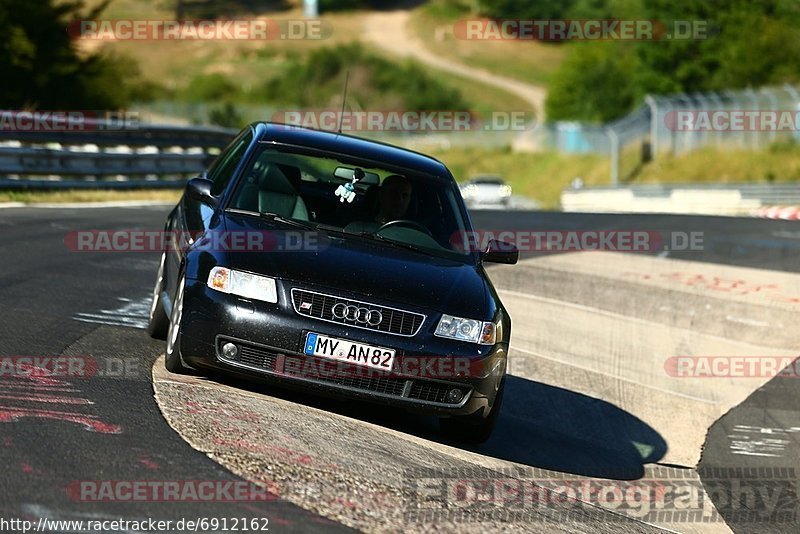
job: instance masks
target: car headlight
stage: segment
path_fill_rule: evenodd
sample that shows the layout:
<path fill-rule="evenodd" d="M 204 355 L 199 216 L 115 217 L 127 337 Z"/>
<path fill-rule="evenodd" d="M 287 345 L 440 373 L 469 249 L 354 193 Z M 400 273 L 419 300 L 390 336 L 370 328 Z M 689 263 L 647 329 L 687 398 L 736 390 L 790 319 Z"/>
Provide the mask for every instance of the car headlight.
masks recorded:
<path fill-rule="evenodd" d="M 447 314 L 443 314 L 435 331 L 435 335 L 441 337 L 489 345 L 494 344 L 496 340 L 496 326 L 494 323 L 456 317 Z"/>
<path fill-rule="evenodd" d="M 210 288 L 221 292 L 261 301 L 273 303 L 277 303 L 277 293 L 276 280 L 272 278 L 261 276 L 222 267 L 214 267 L 209 274 L 207 285 Z"/>

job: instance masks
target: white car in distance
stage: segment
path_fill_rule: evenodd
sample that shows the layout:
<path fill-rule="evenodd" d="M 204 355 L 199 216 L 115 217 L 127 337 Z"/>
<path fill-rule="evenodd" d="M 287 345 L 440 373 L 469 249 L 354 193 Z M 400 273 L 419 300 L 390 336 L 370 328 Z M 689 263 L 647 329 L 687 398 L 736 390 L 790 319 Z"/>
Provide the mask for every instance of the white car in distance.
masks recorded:
<path fill-rule="evenodd" d="M 473 177 L 460 186 L 462 196 L 466 204 L 469 208 L 486 207 L 493 205 L 500 205 L 507 208 L 510 204 L 512 191 L 510 186 L 498 175 L 479 175 Z"/>

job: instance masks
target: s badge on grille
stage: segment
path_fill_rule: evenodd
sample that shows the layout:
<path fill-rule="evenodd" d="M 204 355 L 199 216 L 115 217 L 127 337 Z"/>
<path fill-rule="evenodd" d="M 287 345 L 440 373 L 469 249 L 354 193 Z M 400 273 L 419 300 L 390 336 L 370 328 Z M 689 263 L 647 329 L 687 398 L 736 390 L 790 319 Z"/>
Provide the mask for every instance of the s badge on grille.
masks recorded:
<path fill-rule="evenodd" d="M 312 304 L 308 302 L 302 302 L 299 308 L 302 311 L 310 311 L 312 307 Z"/>

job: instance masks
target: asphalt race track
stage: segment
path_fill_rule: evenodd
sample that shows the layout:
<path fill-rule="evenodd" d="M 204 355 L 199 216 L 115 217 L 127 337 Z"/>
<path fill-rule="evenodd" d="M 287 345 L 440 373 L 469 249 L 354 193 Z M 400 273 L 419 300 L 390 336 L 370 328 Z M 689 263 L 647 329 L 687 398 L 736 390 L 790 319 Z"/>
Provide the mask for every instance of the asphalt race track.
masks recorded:
<path fill-rule="evenodd" d="M 77 314 L 126 304 L 118 299 L 145 296 L 157 260 L 154 255 L 133 256 L 123 253 L 99 255 L 70 252 L 63 243 L 68 230 L 106 227 L 123 228 L 159 228 L 165 208 L 152 209 L 79 210 L 7 209 L 0 212 L 0 224 L 5 234 L 1 253 L 11 267 L 2 274 L 2 354 L 9 356 L 90 356 L 96 361 L 97 373 L 93 377 L 65 380 L 58 384 L 4 375 L 0 396 L 3 495 L 2 516 L 6 518 L 90 519 L 144 518 L 171 519 L 213 517 L 267 517 L 282 530 L 307 530 L 309 525 L 325 525 L 334 530 L 338 525 L 281 500 L 240 503 L 106 503 L 83 499 L 67 489 L 82 481 L 121 480 L 237 480 L 231 473 L 194 451 L 165 423 L 154 401 L 149 371 L 163 344 L 150 339 L 143 330 L 76 320 Z"/>
<path fill-rule="evenodd" d="M 72 252 L 64 243 L 67 233 L 78 230 L 160 230 L 167 206 L 120 208 L 12 208 L 0 210 L 3 321 L 0 330 L 0 356 L 5 365 L 25 357 L 71 357 L 92 367 L 93 373 L 54 379 L 0 369 L 0 448 L 2 452 L 2 518 L 65 520 L 267 518 L 271 532 L 358 529 L 372 531 L 429 531 L 433 521 L 443 529 L 597 532 L 798 532 L 799 381 L 784 376 L 677 378 L 668 363 L 678 356 L 797 358 L 797 313 L 800 309 L 800 225 L 796 222 L 736 218 L 477 211 L 472 215 L 477 228 L 493 231 L 645 230 L 659 234 L 703 232 L 702 249 L 633 253 L 525 251 L 519 266 L 491 266 L 490 274 L 513 318 L 509 389 L 495 435 L 483 446 L 463 447 L 438 437 L 435 421 L 355 403 L 322 399 L 221 377 L 175 376 L 162 369 L 163 342 L 151 340 L 143 329 L 158 262 L 158 253 Z M 269 493 L 260 499 L 164 502 L 145 498 L 111 501 L 81 488 L 104 481 L 256 482 Z M 525 503 L 508 485 L 543 487 L 574 498 Z M 658 514 L 652 494 L 639 493 L 638 508 L 615 498 L 646 487 L 668 488 L 685 499 L 664 498 Z M 586 484 L 596 493 L 569 491 Z M 59 532 L 89 531 L 62 527 Z"/>

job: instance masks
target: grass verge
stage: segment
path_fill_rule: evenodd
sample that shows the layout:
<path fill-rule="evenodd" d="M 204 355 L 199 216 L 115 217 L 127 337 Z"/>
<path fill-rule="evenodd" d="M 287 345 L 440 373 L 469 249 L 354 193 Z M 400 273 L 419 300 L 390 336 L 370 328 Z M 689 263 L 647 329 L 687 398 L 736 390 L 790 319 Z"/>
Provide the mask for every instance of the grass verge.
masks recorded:
<path fill-rule="evenodd" d="M 442 160 L 461 182 L 478 173 L 494 173 L 502 175 L 511 186 L 515 193 L 537 200 L 546 208 L 558 208 L 561 191 L 569 187 L 574 178 L 581 177 L 586 185 L 610 185 L 610 163 L 607 157 L 596 155 L 570 155 L 553 152 L 544 152 L 528 154 L 514 153 L 507 149 L 492 150 L 469 148 L 430 151 L 432 155 Z M 758 151 L 711 149 L 700 150 L 680 157 L 664 156 L 645 165 L 628 184 L 667 183 L 777 183 L 800 182 L 800 145 L 775 145 L 766 150 Z"/>
<path fill-rule="evenodd" d="M 50 203 L 95 202 L 124 201 L 154 201 L 177 202 L 183 190 L 144 190 L 119 191 L 93 190 L 34 191 L 0 191 L 0 202 L 20 202 L 33 204 Z"/>

